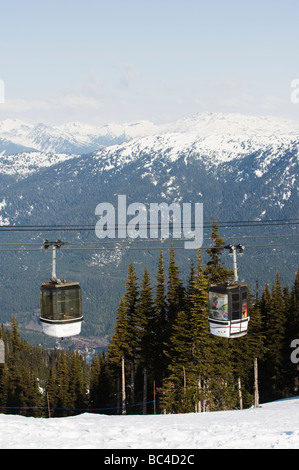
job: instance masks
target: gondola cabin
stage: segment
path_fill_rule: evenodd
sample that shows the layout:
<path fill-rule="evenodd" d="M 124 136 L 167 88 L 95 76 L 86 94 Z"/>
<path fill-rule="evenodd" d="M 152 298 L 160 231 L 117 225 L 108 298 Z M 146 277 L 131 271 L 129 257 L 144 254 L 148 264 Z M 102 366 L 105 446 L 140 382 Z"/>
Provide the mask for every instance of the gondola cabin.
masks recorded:
<path fill-rule="evenodd" d="M 244 336 L 247 332 L 249 319 L 248 312 L 248 287 L 244 284 L 233 283 L 231 284 L 224 284 L 212 285 L 209 290 L 209 316 L 208 320 L 210 325 L 210 332 L 214 335 L 226 338 L 232 338 Z"/>
<path fill-rule="evenodd" d="M 43 283 L 40 289 L 40 301 L 41 315 L 40 320 L 42 324 L 44 333 L 50 336 L 58 338 L 63 338 L 80 334 L 82 321 L 81 290 L 78 283 L 69 283 L 62 281 L 59 282 L 51 281 Z"/>

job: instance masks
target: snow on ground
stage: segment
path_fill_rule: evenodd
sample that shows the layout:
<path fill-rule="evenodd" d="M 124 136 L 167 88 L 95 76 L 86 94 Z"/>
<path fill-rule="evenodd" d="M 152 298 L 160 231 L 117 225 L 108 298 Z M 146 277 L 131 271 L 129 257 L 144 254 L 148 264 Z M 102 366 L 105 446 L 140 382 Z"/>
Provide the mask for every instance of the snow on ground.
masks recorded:
<path fill-rule="evenodd" d="M 0 415 L 0 449 L 140 449 L 258 449 L 265 448 L 290 449 L 299 448 L 299 397 L 290 399 L 264 404 L 260 408 L 195 414 L 161 415 L 142 415 L 113 416 L 85 413 L 77 416 L 64 418 L 32 418 L 15 415 Z"/>

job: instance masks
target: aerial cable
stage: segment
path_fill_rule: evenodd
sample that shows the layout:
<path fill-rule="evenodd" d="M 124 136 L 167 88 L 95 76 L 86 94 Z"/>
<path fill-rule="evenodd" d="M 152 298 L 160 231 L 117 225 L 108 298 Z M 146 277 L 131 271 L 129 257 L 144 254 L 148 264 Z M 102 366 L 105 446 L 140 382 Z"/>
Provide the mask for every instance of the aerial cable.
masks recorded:
<path fill-rule="evenodd" d="M 26 232 L 45 231 L 88 231 L 95 230 L 95 225 L 88 224 L 68 225 L 66 224 L 62 225 L 6 225 L 0 226 L 0 232 L 13 232 L 22 231 Z M 255 220 L 251 220 L 220 222 L 216 222 L 218 228 L 227 228 L 250 227 L 280 226 L 293 225 L 299 225 L 299 218 L 294 219 L 276 219 L 260 221 Z M 154 225 L 149 222 L 145 224 L 140 223 L 139 226 L 144 227 L 161 228 L 170 226 L 175 227 L 183 226 L 180 224 L 173 224 L 171 221 L 164 225 L 160 223 Z M 212 221 L 201 225 L 191 224 L 191 229 L 198 228 L 212 228 Z M 113 224 L 113 229 L 122 229 L 126 227 L 126 224 Z"/>
<path fill-rule="evenodd" d="M 78 242 L 64 242 L 64 245 L 71 246 L 99 245 L 114 244 L 125 244 L 134 242 L 135 243 L 164 243 L 170 240 L 173 241 L 187 241 L 191 238 L 183 238 L 155 239 L 129 239 L 114 239 L 109 241 L 105 240 Z M 275 235 L 257 235 L 231 236 L 228 238 L 234 238 L 249 239 L 247 238 L 261 239 L 286 238 L 295 237 L 299 236 L 299 234 L 291 233 L 293 234 Z M 0 247 L 6 247 L 10 246 L 15 247 L 35 247 L 33 246 L 41 247 L 41 243 L 23 242 L 25 243 L 0 243 Z M 204 241 L 213 240 L 213 237 L 204 237 Z"/>
<path fill-rule="evenodd" d="M 166 250 L 171 249 L 171 245 L 167 246 L 163 245 L 160 247 L 140 246 L 136 247 L 132 246 L 128 240 L 128 246 L 118 246 L 110 247 L 112 246 L 77 247 L 61 248 L 61 251 L 65 252 L 68 251 L 113 251 L 117 250 L 132 251 L 143 251 Z M 299 243 L 274 243 L 272 244 L 262 244 L 246 245 L 246 248 L 265 248 L 288 247 L 292 247 L 299 246 Z M 38 252 L 42 251 L 42 247 L 38 248 L 0 248 L 0 252 L 13 252 L 17 253 Z M 187 249 L 183 246 L 173 246 L 172 248 L 175 250 L 184 250 Z M 201 246 L 200 249 L 205 250 L 212 247 L 210 246 Z M 116 246 L 119 242 L 115 242 Z"/>

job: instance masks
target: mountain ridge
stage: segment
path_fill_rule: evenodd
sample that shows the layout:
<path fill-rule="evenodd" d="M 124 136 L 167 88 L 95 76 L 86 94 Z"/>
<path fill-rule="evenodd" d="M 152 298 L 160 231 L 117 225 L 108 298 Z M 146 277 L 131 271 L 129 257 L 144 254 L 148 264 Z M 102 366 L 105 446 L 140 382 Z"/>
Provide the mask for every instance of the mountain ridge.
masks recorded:
<path fill-rule="evenodd" d="M 79 154 L 91 152 L 103 147 L 123 143 L 133 139 L 156 135 L 177 134 L 196 135 L 201 138 L 215 136 L 239 136 L 238 138 L 267 138 L 295 138 L 299 136 L 299 122 L 268 116 L 250 116 L 238 114 L 208 113 L 199 113 L 193 116 L 181 119 L 174 122 L 162 124 L 155 124 L 149 121 L 141 121 L 121 124 L 111 123 L 103 125 L 93 125 L 76 122 L 57 125 L 50 125 L 41 123 L 29 124 L 17 119 L 9 119 L 0 122 L 0 155 L 7 155 L 12 153 L 7 148 L 8 144 L 18 146 L 24 150 L 28 148 L 37 151 L 63 153 L 75 153 Z"/>

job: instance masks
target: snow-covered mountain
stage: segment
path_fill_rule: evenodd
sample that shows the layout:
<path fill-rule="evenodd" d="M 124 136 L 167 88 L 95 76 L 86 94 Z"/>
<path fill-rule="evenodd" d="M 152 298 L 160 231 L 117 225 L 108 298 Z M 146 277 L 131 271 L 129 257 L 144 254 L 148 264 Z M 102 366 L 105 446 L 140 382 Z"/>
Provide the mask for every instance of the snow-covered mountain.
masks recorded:
<path fill-rule="evenodd" d="M 75 123 L 52 127 L 41 124 L 34 126 L 18 120 L 7 120 L 0 123 L 0 140 L 10 142 L 11 146 L 25 146 L 27 151 L 7 154 L 7 145 L 0 158 L 0 175 L 12 177 L 16 181 L 35 175 L 40 183 L 45 174 L 38 175 L 42 170 L 54 168 L 49 179 L 54 179 L 49 191 L 55 186 L 62 187 L 79 178 L 76 189 L 92 194 L 92 190 L 86 181 L 96 176 L 97 184 L 103 185 L 102 179 L 114 186 L 117 178 L 120 178 L 119 189 L 124 181 L 131 182 L 130 192 L 146 201 L 155 196 L 161 199 L 181 201 L 188 196 L 193 199 L 200 198 L 206 205 L 223 210 L 237 203 L 239 217 L 250 209 L 251 218 L 282 215 L 276 212 L 290 205 L 289 211 L 294 210 L 298 196 L 299 123 L 276 118 L 204 113 L 169 124 L 155 125 L 146 121 L 121 125 L 111 124 L 99 127 Z M 0 214 L 13 223 L 17 223 L 12 214 Z M 88 147 L 94 152 L 80 154 L 79 150 Z M 109 140 L 109 145 L 98 144 L 103 139 Z M 231 197 L 236 198 L 236 191 L 238 200 L 233 204 Z M 34 146 L 39 149 L 32 151 L 27 149 Z"/>
<path fill-rule="evenodd" d="M 3 121 L 0 125 L 0 139 L 6 142 L 6 149 L 0 157 L 0 226 L 15 225 L 87 225 L 91 230 L 83 232 L 26 232 L 11 234 L 11 238 L 19 243 L 36 240 L 41 244 L 46 237 L 57 237 L 72 242 L 79 239 L 98 242 L 94 229 L 98 219 L 94 210 L 100 202 L 109 202 L 116 208 L 118 195 L 126 195 L 128 205 L 134 202 L 146 204 L 154 202 L 204 203 L 204 223 L 210 223 L 214 216 L 217 221 L 231 221 L 293 219 L 298 217 L 298 181 L 299 123 L 271 118 L 216 114 L 207 113 L 168 124 L 156 125 L 145 121 L 131 124 L 96 127 L 77 123 L 60 126 L 28 125 L 19 121 Z M 95 316 L 99 306 L 92 293 L 94 289 L 100 289 L 100 296 L 106 306 L 106 314 L 102 331 L 112 327 L 111 318 L 117 307 L 120 282 L 113 277 L 115 272 L 123 272 L 124 286 L 127 269 L 123 245 L 115 250 L 100 251 L 96 253 L 84 252 L 84 262 L 80 252 L 73 254 L 72 263 L 82 275 L 83 286 L 89 294 L 88 308 Z M 255 282 L 258 275 L 261 285 L 272 282 L 278 270 L 284 283 L 292 283 L 298 266 L 296 246 L 246 250 L 246 257 L 240 263 L 240 269 L 248 283 Z M 11 304 L 10 281 L 22 292 L 25 288 L 22 267 L 18 258 L 13 259 L 8 251 L 5 278 L 0 286 L 0 296 L 3 300 L 0 309 L 0 314 L 6 319 L 12 310 L 25 309 L 27 313 L 38 307 L 34 304 L 36 284 L 41 280 L 30 278 L 39 262 L 29 253 L 24 265 L 31 274 L 20 305 Z M 221 235 L 227 239 L 231 237 L 277 235 L 296 235 L 296 224 L 288 227 L 269 227 L 222 231 Z M 140 266 L 145 265 L 154 271 L 156 267 L 154 259 L 139 251 L 130 251 L 128 257 Z M 10 241 L 10 231 L 1 231 L 1 243 Z M 23 147 L 22 151 L 10 153 L 8 145 Z M 186 253 L 178 253 L 182 263 L 186 263 Z M 284 243 L 294 244 L 294 239 L 283 238 Z M 87 315 L 86 326 L 94 328 Z M 262 242 L 249 240 L 248 245 Z M 102 276 L 99 288 L 99 271 Z M 80 148 L 90 149 L 80 153 Z M 72 274 L 72 266 L 66 267 Z M 36 277 L 45 273 L 38 271 Z M 275 239 L 266 242 L 274 243 Z"/>
<path fill-rule="evenodd" d="M 80 154 L 94 151 L 104 146 L 123 142 L 132 138 L 154 133 L 160 130 L 154 124 L 145 121 L 136 123 L 119 125 L 117 124 L 109 124 L 102 126 L 96 126 L 75 122 L 56 126 L 52 126 L 39 123 L 35 125 L 24 122 L 18 119 L 9 119 L 0 122 L 0 155 L 7 155 L 28 150 L 47 152 Z"/>
<path fill-rule="evenodd" d="M 266 145 L 272 140 L 283 141 L 296 139 L 299 135 L 299 123 L 273 117 L 256 117 L 237 114 L 204 113 L 188 118 L 182 119 L 175 122 L 158 125 L 148 121 L 120 124 L 111 123 L 106 125 L 98 126 L 76 122 L 52 126 L 39 123 L 35 125 L 16 119 L 10 119 L 0 122 L 0 155 L 8 155 L 28 150 L 46 152 L 81 154 L 95 151 L 103 147 L 126 142 L 133 139 L 151 136 L 164 136 L 170 134 L 180 135 L 185 142 L 193 142 L 195 137 L 212 150 L 219 151 L 223 150 L 236 152 L 238 143 L 241 147 L 243 142 L 253 141 L 258 146 Z"/>
<path fill-rule="evenodd" d="M 1 159 L 0 174 L 25 175 L 44 167 L 54 165 L 59 162 L 86 153 L 96 152 L 105 168 L 117 168 L 123 163 L 138 159 L 147 152 L 154 159 L 162 155 L 173 162 L 183 153 L 187 159 L 189 155 L 195 155 L 209 166 L 241 159 L 248 154 L 255 154 L 257 159 L 266 153 L 268 157 L 260 160 L 256 175 L 261 176 L 271 161 L 289 149 L 296 154 L 299 140 L 299 122 L 271 117 L 257 117 L 235 114 L 203 113 L 171 123 L 159 125 L 146 121 L 124 124 L 109 124 L 102 126 L 95 126 L 75 122 L 57 126 L 50 126 L 41 123 L 34 125 L 11 119 L 0 122 L 0 155 Z"/>

